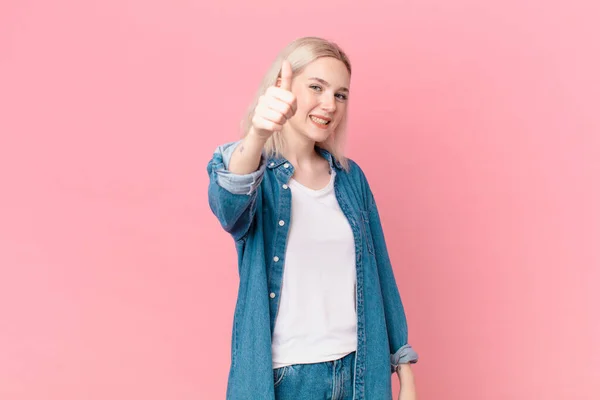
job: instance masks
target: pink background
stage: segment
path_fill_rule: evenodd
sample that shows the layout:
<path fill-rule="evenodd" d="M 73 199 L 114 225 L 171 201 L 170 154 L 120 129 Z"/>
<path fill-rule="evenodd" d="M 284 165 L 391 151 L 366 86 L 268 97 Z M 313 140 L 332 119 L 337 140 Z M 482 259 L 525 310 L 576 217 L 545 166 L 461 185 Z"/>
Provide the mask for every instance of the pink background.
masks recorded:
<path fill-rule="evenodd" d="M 330 2 L 234 1 L 128 1 L 3 0 L 0 6 L 0 394 L 2 400 L 223 399 L 228 371 L 230 331 L 238 281 L 233 244 L 208 209 L 206 164 L 217 144 L 237 138 L 238 121 L 272 58 L 283 45 L 297 36 L 318 35 L 336 40 L 347 50 L 354 64 L 349 155 L 363 165 L 378 200 L 396 274 L 409 317 L 410 341 L 422 358 L 415 370 L 421 400 L 600 399 L 600 249 L 600 47 L 599 8 L 594 1 L 461 0 Z"/>

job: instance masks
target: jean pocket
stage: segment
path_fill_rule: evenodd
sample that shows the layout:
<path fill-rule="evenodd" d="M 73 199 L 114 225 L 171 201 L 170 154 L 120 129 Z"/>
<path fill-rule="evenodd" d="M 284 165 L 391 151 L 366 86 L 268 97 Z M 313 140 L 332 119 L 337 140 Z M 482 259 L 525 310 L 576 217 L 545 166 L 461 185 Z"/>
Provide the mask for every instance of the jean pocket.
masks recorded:
<path fill-rule="evenodd" d="M 274 369 L 273 372 L 274 387 L 278 387 L 282 382 L 285 376 L 287 371 L 290 367 L 291 366 L 285 366 L 283 367 Z"/>

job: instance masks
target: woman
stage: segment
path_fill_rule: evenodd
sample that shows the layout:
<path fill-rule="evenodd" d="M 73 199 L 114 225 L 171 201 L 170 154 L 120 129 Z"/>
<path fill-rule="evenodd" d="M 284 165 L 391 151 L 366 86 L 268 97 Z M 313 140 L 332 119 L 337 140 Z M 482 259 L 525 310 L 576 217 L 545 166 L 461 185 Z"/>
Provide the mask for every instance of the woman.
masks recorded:
<path fill-rule="evenodd" d="M 391 399 L 391 375 L 396 372 L 401 382 L 400 400 L 416 399 L 411 366 L 419 358 L 407 342 L 406 318 L 390 262 L 376 204 L 366 178 L 357 164 L 344 156 L 342 150 L 350 91 L 351 65 L 345 53 L 334 43 L 316 37 L 307 37 L 293 41 L 281 52 L 268 72 L 244 122 L 242 139 L 218 147 L 208 165 L 210 206 L 223 228 L 233 236 L 237 248 L 240 283 L 234 318 L 227 400 Z"/>

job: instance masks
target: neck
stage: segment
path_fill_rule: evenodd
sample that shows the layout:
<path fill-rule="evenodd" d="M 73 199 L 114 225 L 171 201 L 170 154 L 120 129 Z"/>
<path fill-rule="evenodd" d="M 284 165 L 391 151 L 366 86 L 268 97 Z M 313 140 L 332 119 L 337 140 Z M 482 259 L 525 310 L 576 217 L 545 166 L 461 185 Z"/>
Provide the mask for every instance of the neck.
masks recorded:
<path fill-rule="evenodd" d="M 285 132 L 285 147 L 283 153 L 284 157 L 297 168 L 311 165 L 318 161 L 320 156 L 315 149 L 316 142 L 300 135 L 289 132 Z"/>

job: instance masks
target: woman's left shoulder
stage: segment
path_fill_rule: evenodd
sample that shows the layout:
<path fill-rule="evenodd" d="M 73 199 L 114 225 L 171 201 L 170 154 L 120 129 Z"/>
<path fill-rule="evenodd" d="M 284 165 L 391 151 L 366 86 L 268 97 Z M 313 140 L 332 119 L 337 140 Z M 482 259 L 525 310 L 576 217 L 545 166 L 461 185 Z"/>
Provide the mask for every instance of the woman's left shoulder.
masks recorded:
<path fill-rule="evenodd" d="M 365 173 L 363 169 L 359 164 L 358 162 L 353 159 L 347 157 L 348 169 L 346 172 L 349 175 L 351 179 L 355 179 L 365 183 L 365 184 L 369 182 L 368 181 Z"/>
<path fill-rule="evenodd" d="M 344 171 L 348 176 L 348 181 L 351 182 L 352 190 L 356 192 L 356 193 L 360 193 L 365 209 L 369 209 L 373 201 L 373 196 L 370 185 L 365 172 L 358 162 L 352 159 L 346 158 L 348 169 Z"/>

